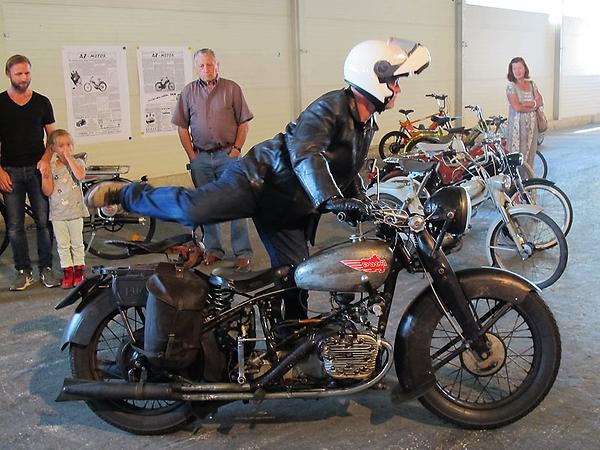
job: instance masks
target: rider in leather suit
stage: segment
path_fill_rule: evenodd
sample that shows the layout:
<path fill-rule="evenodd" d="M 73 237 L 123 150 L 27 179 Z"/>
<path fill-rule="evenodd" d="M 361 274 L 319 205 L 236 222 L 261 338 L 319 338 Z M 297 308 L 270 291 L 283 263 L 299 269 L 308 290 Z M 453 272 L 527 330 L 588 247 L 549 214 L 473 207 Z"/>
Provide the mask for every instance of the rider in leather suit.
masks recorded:
<path fill-rule="evenodd" d="M 367 215 L 367 206 L 358 198 L 365 193 L 358 173 L 365 161 L 376 127 L 374 113 L 391 108 L 399 89 L 397 78 L 420 73 L 429 63 L 429 50 L 417 43 L 392 38 L 387 41 L 365 41 L 355 46 L 347 56 L 344 67 L 344 78 L 350 87 L 324 94 L 305 109 L 296 121 L 288 124 L 285 132 L 254 146 L 238 163 L 231 166 L 217 181 L 196 189 L 173 187 L 154 188 L 146 184 L 125 185 L 109 182 L 98 184 L 85 195 L 88 206 L 97 207 L 120 202 L 125 210 L 194 227 L 199 225 L 252 217 L 258 232 L 274 267 L 290 264 L 295 265 L 308 257 L 307 241 L 313 239 L 317 216 L 324 212 L 343 212 L 350 220 L 360 220 Z M 306 318 L 306 293 L 297 290 L 284 297 L 287 318 Z"/>

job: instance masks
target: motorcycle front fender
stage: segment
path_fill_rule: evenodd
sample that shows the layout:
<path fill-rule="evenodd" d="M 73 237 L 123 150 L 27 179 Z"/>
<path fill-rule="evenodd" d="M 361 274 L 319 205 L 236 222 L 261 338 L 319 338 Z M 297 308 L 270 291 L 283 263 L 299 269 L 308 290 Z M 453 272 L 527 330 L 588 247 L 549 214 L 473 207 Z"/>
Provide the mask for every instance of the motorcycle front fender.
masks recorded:
<path fill-rule="evenodd" d="M 455 273 L 467 298 L 502 298 L 517 304 L 523 301 L 532 293 L 541 293 L 540 289 L 528 280 L 510 271 L 491 267 L 468 268 Z M 422 302 L 427 301 L 434 295 L 430 287 L 425 287 L 413 300 L 405 311 L 398 326 L 394 350 L 394 354 L 398 375 L 405 391 L 410 395 L 410 391 L 422 389 L 422 385 L 412 386 L 403 374 L 404 370 L 398 370 L 399 367 L 409 367 L 417 363 L 412 356 L 423 349 L 410 348 L 408 344 L 410 335 L 414 332 L 417 321 L 418 311 Z M 430 380 L 422 380 L 424 385 Z"/>

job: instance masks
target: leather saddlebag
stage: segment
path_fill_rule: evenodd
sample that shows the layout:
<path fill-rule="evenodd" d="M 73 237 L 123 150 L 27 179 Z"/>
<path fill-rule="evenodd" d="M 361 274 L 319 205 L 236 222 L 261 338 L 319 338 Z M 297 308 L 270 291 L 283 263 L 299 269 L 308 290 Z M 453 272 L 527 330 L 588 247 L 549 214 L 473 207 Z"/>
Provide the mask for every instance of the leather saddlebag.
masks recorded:
<path fill-rule="evenodd" d="M 177 270 L 173 264 L 163 263 L 158 265 L 156 273 L 150 277 L 147 283 L 148 294 L 144 335 L 144 346 L 143 353 L 153 365 L 167 370 L 184 369 L 195 361 L 201 348 L 202 328 L 204 309 L 209 288 L 208 281 L 190 270 Z"/>

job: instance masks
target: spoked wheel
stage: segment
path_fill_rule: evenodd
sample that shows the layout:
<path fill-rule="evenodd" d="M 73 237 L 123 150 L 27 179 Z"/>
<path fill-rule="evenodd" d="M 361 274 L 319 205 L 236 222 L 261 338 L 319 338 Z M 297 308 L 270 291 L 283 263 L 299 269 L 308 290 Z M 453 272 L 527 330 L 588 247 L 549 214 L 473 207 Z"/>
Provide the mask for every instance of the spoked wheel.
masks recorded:
<path fill-rule="evenodd" d="M 6 208 L 4 204 L 0 203 L 0 255 L 5 251 L 9 243 L 9 239 L 8 235 L 6 217 Z"/>
<path fill-rule="evenodd" d="M 548 164 L 543 154 L 537 149 L 534 159 L 533 169 L 535 177 L 546 178 L 548 174 Z"/>
<path fill-rule="evenodd" d="M 566 194 L 552 182 L 544 179 L 535 178 L 527 180 L 523 183 L 524 193 L 522 194 L 514 188 L 510 195 L 513 204 L 529 204 L 536 205 L 542 208 L 544 213 L 554 220 L 559 226 L 566 237 L 571 228 L 573 221 L 573 209 L 570 200 Z"/>
<path fill-rule="evenodd" d="M 408 136 L 400 131 L 391 131 L 383 136 L 379 143 L 379 153 L 381 158 L 384 159 L 389 157 L 393 157 L 401 155 L 404 151 L 403 149 L 406 142 L 409 139 Z"/>
<path fill-rule="evenodd" d="M 509 233 L 506 224 L 500 221 L 495 225 L 488 236 L 487 250 L 489 259 L 494 266 L 506 269 L 516 273 L 528 279 L 542 289 L 551 285 L 557 281 L 565 270 L 568 258 L 568 249 L 566 240 L 559 226 L 549 217 L 543 213 L 518 212 L 511 215 L 511 219 L 523 244 L 523 251 L 519 250 Z"/>
<path fill-rule="evenodd" d="M 72 373 L 74 377 L 91 381 L 122 382 L 135 367 L 136 352 L 131 345 L 125 321 L 118 311 L 114 310 L 98 326 L 89 345 L 84 348 L 73 343 L 70 354 Z M 189 402 L 158 400 L 86 400 L 87 404 L 92 411 L 103 420 L 121 429 L 138 434 L 162 434 L 176 431 L 194 418 Z M 125 310 L 125 316 L 135 336 L 143 338 L 143 330 L 145 318 L 143 308 L 131 307 Z M 148 381 L 162 381 L 150 379 Z"/>
<path fill-rule="evenodd" d="M 550 311 L 537 293 L 531 292 L 524 301 L 513 304 L 511 298 L 501 298 L 504 290 L 499 285 L 497 290 L 491 287 L 485 292 L 494 292 L 495 298 L 479 297 L 470 299 L 472 309 L 485 334 L 489 349 L 489 356 L 484 360 L 478 360 L 471 350 L 466 348 L 458 334 L 436 305 L 432 297 L 425 298 L 414 312 L 415 322 L 412 327 L 415 331 L 404 345 L 414 354 L 410 368 L 396 367 L 397 371 L 413 383 L 418 383 L 429 371 L 433 372 L 436 380 L 434 387 L 428 390 L 419 400 L 424 406 L 437 415 L 462 427 L 480 429 L 496 428 L 513 422 L 532 411 L 544 398 L 554 383 L 560 363 L 560 337 L 556 323 Z"/>

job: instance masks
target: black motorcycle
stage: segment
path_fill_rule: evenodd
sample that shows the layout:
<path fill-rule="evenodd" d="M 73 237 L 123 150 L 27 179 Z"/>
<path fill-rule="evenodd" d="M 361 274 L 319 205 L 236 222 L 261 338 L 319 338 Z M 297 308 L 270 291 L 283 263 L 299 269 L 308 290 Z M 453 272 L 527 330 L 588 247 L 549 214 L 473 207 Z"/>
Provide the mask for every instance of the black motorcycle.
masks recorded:
<path fill-rule="evenodd" d="M 445 233 L 462 233 L 468 225 L 470 204 L 464 188 L 446 187 L 433 194 L 424 206 L 424 214 L 412 214 L 375 202 L 371 207 L 371 218 L 376 225 L 376 237 L 363 235 L 360 224 L 350 240 L 322 250 L 295 267 L 284 266 L 252 273 L 218 271 L 209 276 L 190 268 L 202 259 L 198 245 L 182 243 L 189 237 L 158 243 L 129 242 L 119 243 L 139 252 L 175 251 L 179 261 L 151 266 L 97 269 L 97 276 L 88 280 L 56 306 L 62 308 L 81 300 L 64 334 L 62 349 L 69 347 L 73 379 L 66 379 L 57 401 L 84 400 L 102 420 L 132 433 L 153 434 L 173 432 L 194 419 L 212 413 L 225 403 L 242 400 L 307 399 L 352 395 L 378 385 L 394 363 L 400 385 L 393 390 L 397 399 L 416 398 L 433 413 L 464 428 L 486 429 L 504 426 L 528 414 L 546 397 L 557 375 L 561 351 L 560 336 L 554 317 L 535 286 L 512 272 L 491 268 L 474 268 L 454 272 L 440 247 Z M 304 320 L 283 320 L 281 296 L 293 278 L 298 288 L 329 293 L 331 309 Z M 398 324 L 394 346 L 385 340 L 398 274 L 403 268 L 412 273 L 424 273 L 429 285 L 409 305 Z"/>

